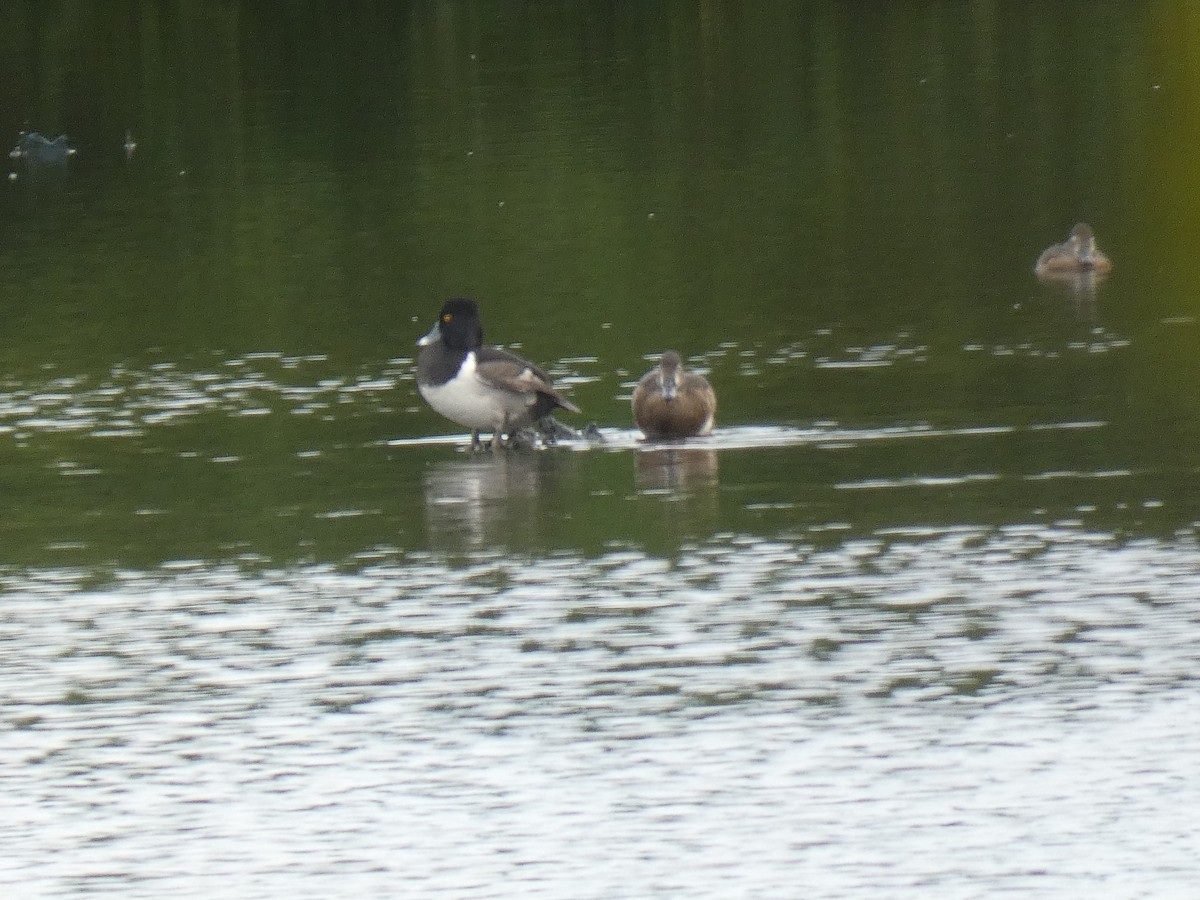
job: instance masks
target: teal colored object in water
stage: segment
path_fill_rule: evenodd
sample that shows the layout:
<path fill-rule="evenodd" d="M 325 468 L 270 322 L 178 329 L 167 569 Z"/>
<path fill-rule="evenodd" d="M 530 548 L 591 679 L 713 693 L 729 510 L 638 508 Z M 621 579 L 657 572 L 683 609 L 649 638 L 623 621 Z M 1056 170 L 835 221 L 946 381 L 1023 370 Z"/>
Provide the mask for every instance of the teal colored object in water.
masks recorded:
<path fill-rule="evenodd" d="M 46 168 L 64 168 L 68 161 L 76 152 L 75 148 L 68 146 L 66 135 L 61 135 L 51 140 L 36 132 L 20 134 L 15 147 L 9 153 L 10 158 L 21 161 L 29 170 L 38 170 Z"/>

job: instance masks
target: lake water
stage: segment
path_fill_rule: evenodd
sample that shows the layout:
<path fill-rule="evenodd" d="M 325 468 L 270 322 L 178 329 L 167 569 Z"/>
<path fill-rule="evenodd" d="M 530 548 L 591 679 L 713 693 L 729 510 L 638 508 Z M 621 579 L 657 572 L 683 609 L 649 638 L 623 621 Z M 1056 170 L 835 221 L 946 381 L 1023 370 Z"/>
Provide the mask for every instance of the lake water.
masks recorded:
<path fill-rule="evenodd" d="M 66 135 L 77 152 L 61 167 L 12 156 L 0 200 L 0 736 L 0 887 L 6 896 L 235 897 L 1193 897 L 1200 872 L 1195 754 L 1200 724 L 1200 343 L 1191 158 L 1200 130 L 1187 4 L 817 3 L 360 4 L 351 15 L 300 1 L 272 13 L 244 3 L 16 5 L 5 33 L 3 128 Z M 478 297 L 488 338 L 542 363 L 606 438 L 526 452 L 468 454 L 460 431 L 424 407 L 413 386 L 414 347 L 447 295 Z M 678 446 L 644 444 L 631 426 L 629 391 L 668 347 L 708 374 L 721 400 L 716 433 Z M 1080 220 L 1091 222 L 1115 272 L 1100 285 L 1038 284 L 1032 262 Z"/>

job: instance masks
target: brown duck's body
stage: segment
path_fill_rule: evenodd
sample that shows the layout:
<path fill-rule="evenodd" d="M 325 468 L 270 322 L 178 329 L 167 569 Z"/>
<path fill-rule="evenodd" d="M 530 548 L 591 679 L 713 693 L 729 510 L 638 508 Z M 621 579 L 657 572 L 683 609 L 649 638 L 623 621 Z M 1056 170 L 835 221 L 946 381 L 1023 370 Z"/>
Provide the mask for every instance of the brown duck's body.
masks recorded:
<path fill-rule="evenodd" d="M 1035 273 L 1040 277 L 1050 277 L 1080 273 L 1093 272 L 1099 275 L 1107 274 L 1112 268 L 1111 260 L 1098 250 L 1092 229 L 1085 223 L 1079 223 L 1073 229 L 1067 241 L 1047 248 L 1040 256 L 1035 265 Z"/>
<path fill-rule="evenodd" d="M 637 426 L 648 439 L 678 439 L 710 433 L 714 427 L 717 402 L 715 393 L 705 376 L 684 369 L 678 353 L 669 350 L 663 355 L 659 365 L 643 376 L 633 392 L 632 401 L 633 416 Z"/>

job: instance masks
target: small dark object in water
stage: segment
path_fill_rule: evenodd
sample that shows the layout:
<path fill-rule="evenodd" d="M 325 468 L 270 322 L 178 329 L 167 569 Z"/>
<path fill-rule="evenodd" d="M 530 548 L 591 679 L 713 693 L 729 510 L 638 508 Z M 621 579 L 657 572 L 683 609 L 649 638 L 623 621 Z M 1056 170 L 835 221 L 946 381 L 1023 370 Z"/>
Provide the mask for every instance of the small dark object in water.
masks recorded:
<path fill-rule="evenodd" d="M 593 443 L 604 443 L 605 439 L 600 431 L 596 422 L 589 422 L 585 428 L 578 431 L 561 422 L 552 415 L 547 415 L 538 421 L 538 430 L 544 445 L 549 446 L 556 444 L 560 439 L 571 440 L 581 440 Z"/>

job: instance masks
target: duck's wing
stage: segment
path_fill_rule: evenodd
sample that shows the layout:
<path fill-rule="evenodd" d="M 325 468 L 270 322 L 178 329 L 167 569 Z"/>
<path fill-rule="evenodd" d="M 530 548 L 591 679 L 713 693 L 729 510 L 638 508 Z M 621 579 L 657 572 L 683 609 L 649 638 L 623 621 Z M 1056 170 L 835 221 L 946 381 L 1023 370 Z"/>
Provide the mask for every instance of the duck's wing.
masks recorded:
<path fill-rule="evenodd" d="M 681 386 L 681 391 L 691 393 L 703 398 L 706 403 L 711 404 L 715 409 L 716 401 L 716 396 L 711 384 L 705 376 L 698 373 L 689 371 L 685 374 Z"/>
<path fill-rule="evenodd" d="M 661 369 L 656 365 L 654 368 L 646 372 L 639 380 L 635 388 L 635 393 L 642 393 L 654 390 L 656 387 L 661 389 Z"/>
<path fill-rule="evenodd" d="M 476 352 L 477 376 L 485 382 L 501 389 L 523 393 L 543 395 L 570 412 L 578 413 L 579 409 L 556 390 L 547 374 L 535 365 L 507 351 L 494 347 L 481 347 Z"/>
<path fill-rule="evenodd" d="M 1064 268 L 1063 262 L 1067 257 L 1066 245 L 1062 244 L 1054 244 L 1042 252 L 1035 263 L 1034 272 L 1038 274 L 1043 274 Z"/>
<path fill-rule="evenodd" d="M 689 372 L 685 377 L 682 391 L 696 399 L 705 414 L 705 421 L 699 433 L 704 434 L 711 432 L 715 423 L 715 416 L 717 409 L 717 398 L 715 392 L 707 378 L 698 373 Z"/>

